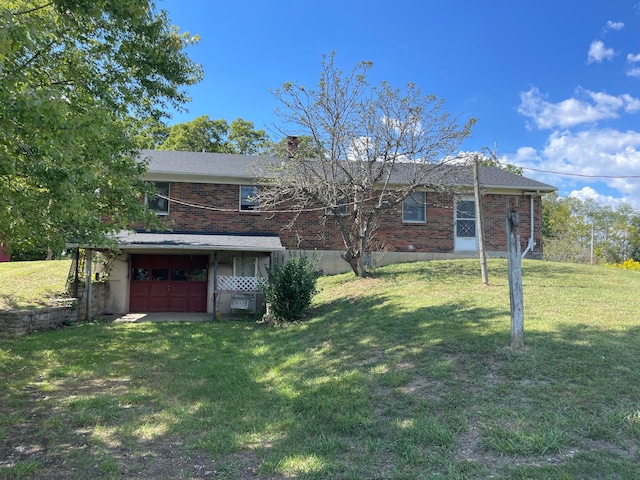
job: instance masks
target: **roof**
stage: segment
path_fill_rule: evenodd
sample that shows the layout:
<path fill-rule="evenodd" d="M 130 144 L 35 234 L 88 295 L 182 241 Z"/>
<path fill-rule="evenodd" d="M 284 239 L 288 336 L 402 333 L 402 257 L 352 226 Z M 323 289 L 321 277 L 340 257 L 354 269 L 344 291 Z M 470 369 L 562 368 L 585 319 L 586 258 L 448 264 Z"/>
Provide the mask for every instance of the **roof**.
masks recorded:
<path fill-rule="evenodd" d="M 142 150 L 139 157 L 148 161 L 148 169 L 147 176 L 149 180 L 197 181 L 206 183 L 256 181 L 255 171 L 270 164 L 279 165 L 283 160 L 277 157 L 267 156 L 254 156 L 220 153 L 152 150 Z M 556 191 L 556 187 L 492 166 L 480 166 L 479 171 L 480 184 L 483 188 L 502 189 L 544 193 Z M 444 184 L 461 187 L 473 187 L 472 168 L 467 165 L 449 164 L 443 167 L 433 167 L 440 170 L 436 175 Z M 399 168 L 394 176 L 396 182 L 402 183 L 403 169 Z M 411 164 L 407 163 L 407 171 Z"/>
<path fill-rule="evenodd" d="M 175 177 L 209 177 L 218 178 L 223 177 L 241 179 L 254 179 L 255 175 L 251 175 L 251 165 L 256 164 L 265 165 L 271 163 L 280 163 L 279 159 L 275 157 L 263 156 L 254 156 L 206 152 L 168 151 L 158 150 L 143 150 L 139 153 L 141 159 L 148 161 L 148 173 L 158 175 L 165 175 Z"/>
<path fill-rule="evenodd" d="M 155 249 L 168 250 L 174 249 L 185 250 L 249 251 L 268 252 L 285 250 L 278 236 L 204 234 L 158 233 L 140 233 L 123 231 L 115 236 L 119 249 L 130 250 Z"/>
<path fill-rule="evenodd" d="M 480 166 L 478 170 L 478 176 L 480 185 L 484 188 L 495 189 L 514 189 L 523 190 L 529 192 L 537 192 L 544 193 L 556 191 L 557 187 L 540 182 L 521 175 L 515 174 L 495 166 Z M 450 173 L 445 175 L 445 183 L 449 183 L 462 186 L 473 186 L 473 172 L 471 166 L 463 167 L 456 167 L 452 169 Z M 453 178 L 448 179 L 449 175 Z"/>

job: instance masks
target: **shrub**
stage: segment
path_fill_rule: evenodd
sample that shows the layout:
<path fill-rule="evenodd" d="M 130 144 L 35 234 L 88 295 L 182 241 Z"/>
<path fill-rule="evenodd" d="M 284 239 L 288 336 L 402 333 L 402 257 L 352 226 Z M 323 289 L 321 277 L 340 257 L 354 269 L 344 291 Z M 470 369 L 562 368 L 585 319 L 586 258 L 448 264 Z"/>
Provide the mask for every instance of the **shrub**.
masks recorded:
<path fill-rule="evenodd" d="M 633 259 L 629 259 L 622 263 L 612 263 L 614 264 L 607 263 L 606 265 L 607 267 L 618 268 L 626 270 L 640 271 L 640 262 Z"/>
<path fill-rule="evenodd" d="M 266 302 L 271 305 L 271 314 L 279 321 L 291 321 L 300 319 L 309 306 L 316 291 L 316 283 L 318 276 L 313 264 L 304 256 L 290 257 L 290 258 L 282 264 L 278 264 L 272 269 L 267 269 L 269 281 L 260 288 Z"/>

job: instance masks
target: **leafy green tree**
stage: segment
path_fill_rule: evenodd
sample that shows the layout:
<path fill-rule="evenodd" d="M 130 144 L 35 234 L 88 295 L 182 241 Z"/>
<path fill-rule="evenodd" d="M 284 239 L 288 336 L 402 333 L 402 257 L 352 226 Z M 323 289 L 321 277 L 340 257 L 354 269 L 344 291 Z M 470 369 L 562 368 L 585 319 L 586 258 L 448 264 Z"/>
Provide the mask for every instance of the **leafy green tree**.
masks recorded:
<path fill-rule="evenodd" d="M 577 217 L 573 215 L 576 199 L 559 197 L 556 192 L 543 196 L 542 203 L 542 213 L 543 219 L 542 230 L 543 234 L 544 256 L 545 260 L 564 262 L 588 262 L 590 257 L 589 244 L 589 225 Z"/>
<path fill-rule="evenodd" d="M 264 130 L 255 130 L 253 122 L 248 121 L 238 118 L 232 121 L 228 135 L 228 139 L 232 153 L 248 155 L 258 155 L 267 153 L 271 146 L 271 142 L 268 136 Z"/>
<path fill-rule="evenodd" d="M 315 142 L 312 136 L 305 135 L 299 136 L 286 136 L 276 143 L 272 143 L 269 154 L 280 158 L 291 158 L 296 156 L 299 151 L 305 152 L 306 155 L 312 158 L 318 158 L 322 155 L 321 151 L 315 149 Z"/>
<path fill-rule="evenodd" d="M 170 129 L 165 123 L 158 119 L 151 117 L 143 120 L 131 119 L 129 127 L 130 135 L 136 147 L 140 149 L 158 149 L 167 139 L 169 135 Z"/>
<path fill-rule="evenodd" d="M 169 129 L 169 134 L 166 140 L 160 145 L 159 149 L 165 150 L 189 151 L 194 152 L 207 152 L 230 153 L 226 142 L 226 138 L 228 130 L 228 124 L 224 119 L 212 120 L 206 115 L 198 117 L 191 121 L 173 125 Z"/>
<path fill-rule="evenodd" d="M 632 257 L 640 244 L 640 236 L 637 229 L 640 224 L 640 213 L 627 204 L 622 204 L 615 208 L 600 204 L 592 199 L 583 200 L 572 197 L 560 197 L 555 193 L 544 196 L 542 203 L 544 254 L 546 260 L 587 263 L 593 261 L 599 262 L 620 263 Z"/>
<path fill-rule="evenodd" d="M 44 239 L 52 250 L 60 249 L 71 238 L 83 243 L 103 244 L 107 233 L 126 227 L 132 222 L 151 218 L 140 199 L 148 187 L 139 179 L 146 166 L 136 161 L 136 146 L 130 135 L 130 116 L 141 118 L 162 118 L 167 107 L 179 109 L 188 98 L 183 88 L 200 80 L 202 71 L 183 51 L 198 39 L 171 27 L 165 11 L 159 11 L 147 0 L 5 0 L 0 4 L 0 237 L 9 249 L 17 245 L 23 250 L 30 245 L 41 245 Z"/>
<path fill-rule="evenodd" d="M 159 149 L 166 150 L 227 153 L 254 155 L 265 153 L 271 146 L 268 135 L 262 130 L 255 130 L 252 122 L 237 118 L 229 124 L 225 119 L 211 120 L 208 115 L 202 115 L 189 122 L 180 123 L 169 127 L 169 133 L 165 141 L 158 146 Z"/>

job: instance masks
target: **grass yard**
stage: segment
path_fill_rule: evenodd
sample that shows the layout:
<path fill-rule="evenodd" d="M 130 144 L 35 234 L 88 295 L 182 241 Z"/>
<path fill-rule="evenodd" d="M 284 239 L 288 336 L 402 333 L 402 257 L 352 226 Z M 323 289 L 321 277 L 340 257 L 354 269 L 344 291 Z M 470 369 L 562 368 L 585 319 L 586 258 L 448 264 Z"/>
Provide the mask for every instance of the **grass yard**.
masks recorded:
<path fill-rule="evenodd" d="M 0 309 L 15 308 L 25 308 L 45 306 L 52 297 L 63 295 L 67 278 L 71 264 L 71 260 L 55 260 L 51 261 L 11 262 L 0 262 Z"/>
<path fill-rule="evenodd" d="M 526 350 L 510 351 L 510 323 L 506 260 L 489 261 L 491 287 L 482 287 L 477 259 L 396 265 L 379 269 L 372 278 L 358 279 L 349 274 L 323 278 L 308 322 L 273 328 L 246 320 L 211 323 L 90 323 L 16 339 L 0 338 L 0 478 L 75 479 L 95 478 L 196 479 L 631 479 L 640 477 L 640 295 L 640 273 L 599 267 L 523 261 Z"/>

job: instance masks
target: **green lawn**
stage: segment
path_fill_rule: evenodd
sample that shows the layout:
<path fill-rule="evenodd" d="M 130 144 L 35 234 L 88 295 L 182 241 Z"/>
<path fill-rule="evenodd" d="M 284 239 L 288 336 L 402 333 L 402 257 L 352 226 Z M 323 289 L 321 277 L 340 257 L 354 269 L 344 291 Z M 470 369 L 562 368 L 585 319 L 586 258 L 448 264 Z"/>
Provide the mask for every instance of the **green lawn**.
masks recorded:
<path fill-rule="evenodd" d="M 42 478 L 409 479 L 638 479 L 640 432 L 640 273 L 589 266 L 523 261 L 526 350 L 510 351 L 509 298 L 506 260 L 490 260 L 490 287 L 482 287 L 477 259 L 396 265 L 379 269 L 373 278 L 357 279 L 347 274 L 321 278 L 309 321 L 282 327 L 268 327 L 248 320 L 211 323 L 86 324 L 20 338 L 0 339 L 0 478 Z"/>
<path fill-rule="evenodd" d="M 72 260 L 55 260 L 53 261 L 0 262 L 0 309 L 7 308 L 27 308 L 48 305 L 51 298 L 63 295 Z"/>

